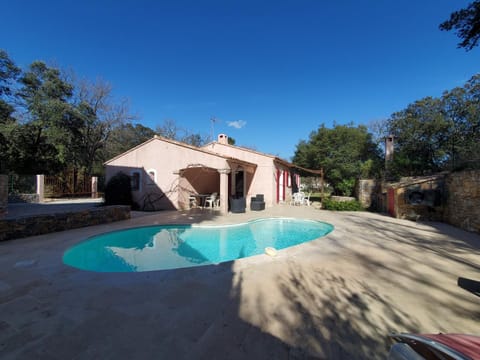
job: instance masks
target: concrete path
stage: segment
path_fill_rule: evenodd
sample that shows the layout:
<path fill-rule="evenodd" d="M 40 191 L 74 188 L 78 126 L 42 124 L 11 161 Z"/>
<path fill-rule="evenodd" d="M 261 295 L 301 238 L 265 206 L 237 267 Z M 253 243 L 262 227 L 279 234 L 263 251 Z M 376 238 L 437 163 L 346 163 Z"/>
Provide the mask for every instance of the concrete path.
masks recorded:
<path fill-rule="evenodd" d="M 480 236 L 440 223 L 418 223 L 390 218 L 376 214 L 330 212 L 304 207 L 281 206 L 260 212 L 222 216 L 210 211 L 164 212 L 134 218 L 127 221 L 16 240 L 0 243 L 0 359 L 300 359 L 315 358 L 338 359 L 385 359 L 390 344 L 387 338 L 388 332 L 455 332 L 480 334 L 480 297 L 456 285 L 459 277 L 480 281 Z M 148 224 L 181 223 L 215 224 L 240 222 L 250 219 L 270 216 L 285 216 L 316 219 L 332 223 L 336 229 L 324 238 L 283 250 L 274 258 L 261 255 L 222 264 L 185 269 L 139 273 L 95 273 L 78 270 L 62 264 L 62 254 L 68 248 L 92 235 L 118 229 Z"/>
<path fill-rule="evenodd" d="M 14 219 L 22 217 L 49 214 L 80 211 L 97 206 L 103 202 L 103 199 L 99 198 L 95 199 L 88 198 L 86 199 L 75 199 L 57 200 L 41 203 L 9 203 L 7 207 L 7 214 L 3 217 L 6 219 Z"/>

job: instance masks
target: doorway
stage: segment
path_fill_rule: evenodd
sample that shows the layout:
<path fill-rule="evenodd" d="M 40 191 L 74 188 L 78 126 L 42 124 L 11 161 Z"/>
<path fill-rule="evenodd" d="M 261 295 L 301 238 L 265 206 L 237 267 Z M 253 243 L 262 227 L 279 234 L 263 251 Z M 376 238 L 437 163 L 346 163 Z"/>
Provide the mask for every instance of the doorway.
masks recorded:
<path fill-rule="evenodd" d="M 238 168 L 235 173 L 235 180 L 234 184 L 235 184 L 234 194 L 236 198 L 244 197 L 244 171 L 242 168 Z"/>

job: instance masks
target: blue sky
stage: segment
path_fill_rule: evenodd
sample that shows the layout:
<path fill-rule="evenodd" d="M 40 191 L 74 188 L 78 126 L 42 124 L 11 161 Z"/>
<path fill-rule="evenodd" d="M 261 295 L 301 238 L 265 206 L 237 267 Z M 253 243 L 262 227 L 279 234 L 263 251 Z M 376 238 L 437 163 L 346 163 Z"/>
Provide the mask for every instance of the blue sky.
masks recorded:
<path fill-rule="evenodd" d="M 469 1 L 455 0 L 321 0 L 273 1 L 229 0 L 217 1 L 75 0 L 49 1 L 18 0 L 3 2 L 2 27 L 0 45 L 23 68 L 35 60 L 42 60 L 65 69 L 73 69 L 78 76 L 94 80 L 99 77 L 111 82 L 116 98 L 129 98 L 132 112 L 138 114 L 140 123 L 153 128 L 172 118 L 179 126 L 206 136 L 211 134 L 211 117 L 216 116 L 215 134 L 222 132 L 236 139 L 237 143 L 290 160 L 299 141 L 305 138 L 322 123 L 328 126 L 352 122 L 367 125 L 372 121 L 387 118 L 394 112 L 425 96 L 440 96 L 443 91 L 461 85 L 479 70 L 479 48 L 469 52 L 456 48 L 458 39 L 452 32 L 440 32 L 438 26 L 453 11 L 468 5 Z"/>

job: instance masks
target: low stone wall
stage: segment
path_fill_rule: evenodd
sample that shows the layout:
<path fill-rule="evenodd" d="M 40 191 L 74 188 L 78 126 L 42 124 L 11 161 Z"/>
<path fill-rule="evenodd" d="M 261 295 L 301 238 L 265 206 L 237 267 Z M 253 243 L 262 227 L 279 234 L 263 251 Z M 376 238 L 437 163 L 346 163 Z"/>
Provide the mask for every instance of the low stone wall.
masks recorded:
<path fill-rule="evenodd" d="M 0 241 L 37 235 L 83 227 L 130 219 L 130 206 L 114 205 L 73 212 L 28 216 L 12 219 L 0 219 Z"/>
<path fill-rule="evenodd" d="M 8 195 L 8 202 L 11 203 L 39 203 L 40 201 L 39 194 L 16 194 L 12 195 Z"/>
<path fill-rule="evenodd" d="M 480 170 L 469 170 L 467 171 L 455 172 L 448 175 L 446 181 L 447 199 L 447 203 L 444 215 L 444 221 L 469 231 L 480 233 Z"/>
<path fill-rule="evenodd" d="M 356 199 L 355 197 L 339 196 L 332 196 L 329 198 L 333 201 L 340 202 L 344 202 L 355 201 Z"/>

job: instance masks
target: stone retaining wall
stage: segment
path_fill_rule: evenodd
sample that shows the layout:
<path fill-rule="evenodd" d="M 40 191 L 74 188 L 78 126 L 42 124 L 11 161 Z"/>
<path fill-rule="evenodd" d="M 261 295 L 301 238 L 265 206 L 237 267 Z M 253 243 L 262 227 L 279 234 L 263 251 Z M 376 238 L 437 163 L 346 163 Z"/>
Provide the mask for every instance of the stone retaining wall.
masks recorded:
<path fill-rule="evenodd" d="M 130 206 L 115 205 L 113 206 L 107 206 L 74 212 L 28 216 L 12 219 L 0 219 L 0 241 L 37 235 L 83 227 L 130 219 Z"/>
<path fill-rule="evenodd" d="M 355 201 L 356 199 L 355 197 L 339 196 L 332 196 L 329 198 L 333 201 L 342 202 L 346 202 Z"/>
<path fill-rule="evenodd" d="M 466 230 L 480 233 L 480 170 L 467 170 L 469 171 L 456 172 L 449 174 L 446 180 L 447 202 L 443 220 L 453 225 L 457 226 Z"/>
<path fill-rule="evenodd" d="M 14 194 L 8 196 L 8 202 L 11 203 L 40 203 L 40 199 L 39 194 Z"/>
<path fill-rule="evenodd" d="M 368 209 L 372 208 L 377 209 L 377 204 L 376 198 L 379 191 L 379 182 L 374 179 L 359 179 L 356 184 L 356 196 L 364 208 Z"/>

